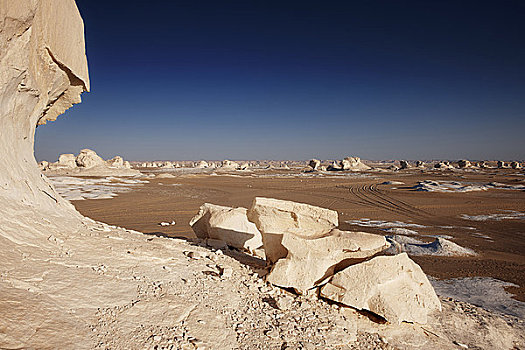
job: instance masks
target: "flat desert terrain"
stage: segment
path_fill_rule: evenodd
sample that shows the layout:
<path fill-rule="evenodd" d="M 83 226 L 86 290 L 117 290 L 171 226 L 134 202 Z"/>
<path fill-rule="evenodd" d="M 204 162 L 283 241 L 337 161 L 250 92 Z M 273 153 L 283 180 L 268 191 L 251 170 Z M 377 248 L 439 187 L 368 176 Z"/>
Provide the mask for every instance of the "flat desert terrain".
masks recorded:
<path fill-rule="evenodd" d="M 426 250 L 409 254 L 429 276 L 439 279 L 450 279 L 470 277 L 488 277 L 511 283 L 504 288 L 517 300 L 525 302 L 525 189 L 525 173 L 519 169 L 501 169 L 491 168 L 458 170 L 411 169 L 396 171 L 342 172 L 304 172 L 298 169 L 277 169 L 222 172 L 207 171 L 192 173 L 170 170 L 140 169 L 146 176 L 148 182 L 110 199 L 72 200 L 73 204 L 82 214 L 95 220 L 153 235 L 190 238 L 195 236 L 188 223 L 204 202 L 233 207 L 249 207 L 256 196 L 275 198 L 305 203 L 338 211 L 341 229 L 407 237 Z M 438 251 L 424 245 L 433 241 L 439 236 L 460 246 Z M 428 180 L 439 181 L 433 185 L 450 185 L 450 187 L 429 186 L 422 188 L 421 183 Z"/>

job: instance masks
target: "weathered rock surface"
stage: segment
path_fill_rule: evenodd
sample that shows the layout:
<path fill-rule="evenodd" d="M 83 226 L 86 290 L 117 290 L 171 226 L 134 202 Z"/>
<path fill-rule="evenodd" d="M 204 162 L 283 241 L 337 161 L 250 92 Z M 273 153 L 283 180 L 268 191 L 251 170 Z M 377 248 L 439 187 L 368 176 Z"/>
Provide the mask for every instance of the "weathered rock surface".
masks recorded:
<path fill-rule="evenodd" d="M 207 162 L 203 160 L 202 160 L 197 163 L 196 162 L 195 168 L 208 168 L 209 166 L 208 162 Z"/>
<path fill-rule="evenodd" d="M 449 161 L 441 161 L 434 164 L 434 168 L 439 169 L 453 169 L 453 167 L 450 163 Z"/>
<path fill-rule="evenodd" d="M 415 166 L 418 168 L 424 168 L 425 163 L 423 161 L 419 161 L 419 160 L 415 162 Z"/>
<path fill-rule="evenodd" d="M 497 161 L 497 167 L 500 168 L 505 168 L 507 166 L 505 162 L 503 161 Z"/>
<path fill-rule="evenodd" d="M 321 295 L 327 298 L 358 309 L 371 311 L 381 316 L 391 323 L 414 322 L 423 324 L 427 322 L 428 314 L 435 310 L 441 310 L 441 304 L 426 276 L 418 265 L 411 260 L 405 252 L 395 256 L 380 256 L 359 264 L 350 266 L 334 275 L 328 284 L 321 288 Z"/>
<path fill-rule="evenodd" d="M 512 161 L 510 165 L 512 169 L 517 169 L 521 168 L 521 164 L 519 162 L 515 161 Z"/>
<path fill-rule="evenodd" d="M 59 157 L 58 162 L 53 165 L 57 167 L 70 168 L 74 168 L 77 166 L 75 154 L 61 154 Z"/>
<path fill-rule="evenodd" d="M 361 162 L 361 159 L 358 157 L 347 157 L 340 161 L 340 168 L 343 170 L 358 171 L 369 170 L 372 168 L 371 167 Z"/>
<path fill-rule="evenodd" d="M 316 159 L 313 159 L 309 161 L 309 166 L 314 170 L 318 170 L 321 164 L 320 160 Z"/>
<path fill-rule="evenodd" d="M 325 236 L 317 238 L 310 238 L 296 235 L 292 233 L 284 234 L 281 244 L 288 250 L 287 257 L 278 260 L 273 267 L 267 280 L 272 284 L 283 287 L 294 288 L 298 293 L 303 294 L 320 283 L 325 279 L 333 274 L 336 269 L 341 269 L 347 266 L 361 261 L 387 248 L 389 245 L 384 236 L 361 232 L 350 232 L 334 229 Z"/>
<path fill-rule="evenodd" d="M 104 166 L 105 164 L 104 160 L 99 156 L 97 154 L 95 151 L 88 149 L 82 149 L 76 158 L 76 163 L 78 167 L 89 168 L 91 168 L 97 166 Z"/>
<path fill-rule="evenodd" d="M 223 241 L 230 246 L 254 252 L 255 250 L 263 245 L 261 234 L 254 223 L 247 220 L 247 208 L 233 208 L 206 203 L 201 206 L 198 214 L 191 219 L 190 224 L 197 237 L 205 239 L 209 238 Z"/>
<path fill-rule="evenodd" d="M 458 160 L 458 167 L 461 168 L 467 168 L 472 166 L 471 162 L 467 160 L 463 159 L 462 160 Z"/>
<path fill-rule="evenodd" d="M 251 207 L 248 212 L 248 219 L 255 224 L 261 233 L 268 263 L 274 263 L 279 259 L 287 256 L 287 250 L 281 243 L 284 234 L 292 233 L 298 236 L 308 238 L 319 238 L 328 233 L 333 229 L 338 226 L 338 215 L 336 211 L 318 207 L 306 204 L 270 198 L 256 197 Z"/>
<path fill-rule="evenodd" d="M 109 167 L 113 167 L 117 168 L 124 167 L 124 162 L 123 158 L 119 156 L 115 156 L 115 157 L 106 161 L 106 163 Z"/>
<path fill-rule="evenodd" d="M 407 169 L 411 167 L 409 163 L 407 162 L 409 161 L 404 160 L 400 160 L 400 170 Z"/>
<path fill-rule="evenodd" d="M 222 168 L 226 170 L 233 170 L 239 168 L 239 164 L 236 162 L 228 160 L 223 160 L 221 164 L 221 168 Z"/>

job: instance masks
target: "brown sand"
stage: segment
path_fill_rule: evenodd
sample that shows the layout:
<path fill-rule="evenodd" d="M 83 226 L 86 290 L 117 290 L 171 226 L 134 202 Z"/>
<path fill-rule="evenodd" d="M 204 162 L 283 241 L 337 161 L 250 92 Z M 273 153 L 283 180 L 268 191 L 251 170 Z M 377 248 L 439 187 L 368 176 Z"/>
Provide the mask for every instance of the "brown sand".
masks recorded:
<path fill-rule="evenodd" d="M 253 177 L 248 174 L 231 176 L 189 175 L 172 178 L 152 179 L 150 183 L 112 199 L 87 200 L 72 202 L 81 213 L 96 220 L 146 233 L 177 237 L 192 237 L 193 233 L 188 223 L 205 201 L 220 205 L 249 207 L 255 195 L 302 202 L 339 211 L 341 228 L 387 234 L 379 229 L 349 225 L 344 221 L 363 218 L 414 223 L 430 227 L 415 229 L 422 235 L 451 235 L 455 243 L 474 250 L 479 254 L 474 257 L 462 257 L 414 256 L 414 260 L 419 263 L 427 274 L 440 278 L 479 276 L 491 277 L 514 283 L 521 287 L 507 288 L 518 300 L 525 301 L 525 224 L 524 220 L 474 221 L 460 219 L 461 214 L 475 215 L 492 214 L 505 210 L 525 211 L 525 191 L 515 190 L 496 190 L 462 193 L 421 192 L 407 189 L 421 180 L 439 180 L 488 183 L 494 181 L 512 184 L 523 184 L 525 179 L 510 170 L 488 169 L 479 173 L 425 172 L 416 171 L 391 173 L 374 173 L 367 177 L 342 177 L 338 176 L 316 177 Z M 291 175 L 291 171 L 267 171 L 256 175 Z M 403 181 L 405 185 L 380 185 L 385 181 Z M 176 225 L 163 227 L 158 223 L 176 221 Z M 490 236 L 491 240 L 474 235 L 475 232 Z M 441 228 L 437 226 L 456 226 L 453 228 Z M 465 229 L 474 226 L 476 230 Z"/>

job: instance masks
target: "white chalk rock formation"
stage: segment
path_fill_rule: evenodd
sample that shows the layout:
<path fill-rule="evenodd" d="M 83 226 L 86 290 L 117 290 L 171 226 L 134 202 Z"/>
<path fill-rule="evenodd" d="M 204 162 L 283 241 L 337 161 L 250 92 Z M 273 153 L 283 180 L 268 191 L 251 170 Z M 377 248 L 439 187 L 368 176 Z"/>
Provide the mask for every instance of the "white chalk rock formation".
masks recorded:
<path fill-rule="evenodd" d="M 458 160 L 458 167 L 461 168 L 467 168 L 472 166 L 471 162 L 467 160 L 463 159 L 462 160 Z"/>
<path fill-rule="evenodd" d="M 88 149 L 82 149 L 76 159 L 76 163 L 78 167 L 88 168 L 92 168 L 98 166 L 105 166 L 105 162 L 100 156 L 99 157 L 95 151 Z"/>
<path fill-rule="evenodd" d="M 267 261 L 272 264 L 279 259 L 287 256 L 287 250 L 281 243 L 283 235 L 291 233 L 301 237 L 310 238 L 318 238 L 328 233 L 338 226 L 338 215 L 336 211 L 296 202 L 260 197 L 256 197 L 251 207 L 248 212 L 248 219 L 255 224 L 262 235 Z"/>
<path fill-rule="evenodd" d="M 324 236 L 317 238 L 304 237 L 291 233 L 284 234 L 281 242 L 288 252 L 286 258 L 279 259 L 273 267 L 268 277 L 268 282 L 281 287 L 294 288 L 299 294 L 305 294 L 308 290 L 317 286 L 328 277 L 334 274 L 334 271 L 356 263 L 386 249 L 389 245 L 384 236 L 361 232 L 348 232 L 335 229 Z"/>
<path fill-rule="evenodd" d="M 34 139 L 36 127 L 56 118 L 75 103 L 79 103 L 81 93 L 90 89 L 84 45 L 83 24 L 74 1 L 59 0 L 53 1 L 3 0 L 0 5 L 0 146 L 2 155 L 0 161 L 0 217 L 9 217 L 11 225 L 2 225 L 2 234 L 17 237 L 16 241 L 24 241 L 19 228 L 9 230 L 19 218 L 22 221 L 30 220 L 28 227 L 34 226 L 33 217 L 24 213 L 23 207 L 36 214 L 35 208 L 56 212 L 58 208 L 76 213 L 69 204 L 58 195 L 45 177 L 41 175 L 34 157 Z M 7 214 L 5 210 L 20 205 L 19 209 Z M 38 222 L 47 215 L 36 215 Z"/>
<path fill-rule="evenodd" d="M 197 163 L 196 162 L 195 168 L 208 168 L 209 166 L 209 165 L 206 161 L 202 160 Z"/>
<path fill-rule="evenodd" d="M 340 168 L 343 170 L 358 171 L 362 171 L 371 169 L 371 167 L 361 162 L 361 159 L 358 157 L 347 157 L 340 161 Z"/>
<path fill-rule="evenodd" d="M 123 158 L 119 156 L 115 156 L 115 157 L 106 161 L 106 163 L 109 167 L 113 167 L 118 168 L 124 167 L 124 162 Z"/>
<path fill-rule="evenodd" d="M 167 161 L 162 164 L 161 168 L 166 169 L 171 169 L 175 168 L 174 164 L 170 161 Z"/>
<path fill-rule="evenodd" d="M 407 169 L 411 167 L 408 161 L 404 160 L 400 160 L 400 166 L 399 168 L 400 170 Z"/>
<path fill-rule="evenodd" d="M 515 161 L 512 161 L 510 165 L 512 169 L 517 169 L 521 168 L 521 164 L 519 162 Z"/>
<path fill-rule="evenodd" d="M 309 166 L 314 170 L 318 170 L 321 164 L 320 160 L 316 159 L 313 159 L 309 161 Z"/>
<path fill-rule="evenodd" d="M 441 170 L 448 169 L 453 169 L 453 167 L 450 163 L 449 161 L 439 161 L 441 162 L 437 162 L 434 166 L 434 168 L 439 169 L 443 169 Z"/>
<path fill-rule="evenodd" d="M 77 167 L 76 160 L 76 158 L 74 154 L 61 154 L 58 159 L 57 163 L 53 164 L 54 167 L 61 168 L 73 168 Z"/>
<path fill-rule="evenodd" d="M 485 168 L 487 167 L 487 163 L 485 161 L 481 161 L 477 163 L 477 166 L 480 168 Z"/>
<path fill-rule="evenodd" d="M 335 171 L 342 170 L 342 168 L 338 161 L 333 161 L 327 168 L 327 170 L 331 171 Z"/>
<path fill-rule="evenodd" d="M 380 256 L 359 264 L 350 266 L 334 275 L 328 284 L 322 287 L 320 293 L 324 297 L 361 310 L 368 310 L 384 318 L 391 323 L 399 324 L 404 321 L 425 324 L 429 313 L 435 310 L 441 310 L 441 304 L 426 276 L 419 266 L 409 258 L 406 252 L 395 256 Z"/>
<path fill-rule="evenodd" d="M 419 160 L 415 162 L 415 166 L 418 168 L 424 168 L 424 164 L 425 164 L 423 161 L 419 161 Z"/>
<path fill-rule="evenodd" d="M 191 219 L 190 224 L 197 237 L 205 239 L 209 238 L 223 241 L 230 246 L 246 250 L 253 252 L 263 245 L 261 234 L 254 223 L 247 220 L 247 208 L 235 208 L 205 203 L 200 208 L 198 214 Z"/>
<path fill-rule="evenodd" d="M 503 161 L 497 161 L 497 168 L 506 168 L 507 166 L 505 162 Z"/>
<path fill-rule="evenodd" d="M 226 169 L 235 169 L 239 168 L 239 164 L 236 162 L 228 160 L 223 160 L 221 166 L 221 168 Z"/>

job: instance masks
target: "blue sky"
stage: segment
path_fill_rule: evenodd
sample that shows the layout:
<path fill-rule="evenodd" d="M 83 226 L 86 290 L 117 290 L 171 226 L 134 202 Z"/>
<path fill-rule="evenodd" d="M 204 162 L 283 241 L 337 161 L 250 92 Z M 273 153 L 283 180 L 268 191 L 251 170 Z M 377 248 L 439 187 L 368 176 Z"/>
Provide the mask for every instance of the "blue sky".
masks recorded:
<path fill-rule="evenodd" d="M 76 0 L 86 26 L 86 41 L 92 92 L 83 95 L 83 103 L 72 108 L 56 121 L 36 130 L 36 159 L 55 160 L 60 153 L 76 153 L 83 148 L 92 148 L 105 158 L 119 154 L 130 160 L 163 159 L 280 159 L 337 158 L 354 155 L 369 159 L 459 159 L 525 159 L 525 151 L 525 4 L 521 1 L 258 1 L 126 1 Z"/>

